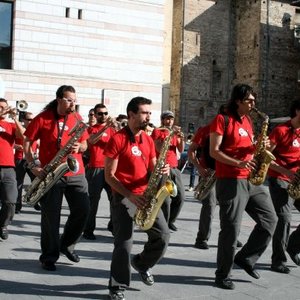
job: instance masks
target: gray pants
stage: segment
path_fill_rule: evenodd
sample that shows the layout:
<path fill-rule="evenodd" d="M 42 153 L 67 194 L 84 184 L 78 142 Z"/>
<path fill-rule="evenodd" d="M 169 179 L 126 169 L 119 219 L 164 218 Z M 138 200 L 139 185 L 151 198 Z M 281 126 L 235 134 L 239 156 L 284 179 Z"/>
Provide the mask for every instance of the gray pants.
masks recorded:
<path fill-rule="evenodd" d="M 246 211 L 256 223 L 256 224 L 249 237 L 247 242 L 237 254 L 238 259 L 253 267 L 268 245 L 274 232 L 277 221 L 277 217 L 267 187 L 263 185 L 257 186 L 252 185 L 247 179 L 224 179 L 217 179 L 216 184 L 216 192 L 220 207 L 220 224 L 221 230 L 219 234 L 218 245 L 216 278 L 223 279 L 228 277 L 232 269 L 237 241 L 244 211 Z"/>
<path fill-rule="evenodd" d="M 207 197 L 202 200 L 202 206 L 200 214 L 199 224 L 197 236 L 196 241 L 197 242 L 199 243 L 204 241 L 208 241 L 211 235 L 211 226 L 214 215 L 215 207 L 216 209 L 216 199 L 215 184 L 213 187 L 207 196 Z"/>
<path fill-rule="evenodd" d="M 88 220 L 86 227 L 84 231 L 87 234 L 93 234 L 94 231 L 96 227 L 96 217 L 98 209 L 100 197 L 101 197 L 102 190 L 105 189 L 106 193 L 107 193 L 108 199 L 111 203 L 111 196 L 112 198 L 111 190 L 110 186 L 106 183 L 104 175 L 104 168 L 87 168 L 86 173 L 86 177 L 88 182 L 88 186 L 90 205 L 90 212 Z M 109 218 L 111 218 L 110 215 Z"/>
<path fill-rule="evenodd" d="M 42 253 L 40 257 L 40 262 L 51 262 L 55 263 L 59 257 L 61 247 L 68 247 L 75 244 L 79 239 L 86 224 L 89 212 L 89 204 L 87 182 L 84 175 L 75 175 L 77 176 L 63 177 L 42 197 L 40 201 L 41 209 L 41 247 Z M 61 238 L 60 239 L 59 234 L 62 202 L 64 194 L 70 210 L 70 214 L 66 222 Z"/>
<path fill-rule="evenodd" d="M 272 266 L 276 266 L 283 265 L 287 262 L 287 258 L 285 253 L 289 237 L 290 231 L 290 225 L 292 218 L 292 209 L 294 201 L 288 194 L 286 189 L 288 185 L 288 182 L 275 178 L 269 178 L 269 188 L 274 207 L 278 218 L 278 222 L 273 236 L 272 245 Z"/>
<path fill-rule="evenodd" d="M 134 225 L 133 220 L 128 214 L 126 206 L 121 203 L 122 196 L 118 194 L 113 194 L 112 204 L 111 207 L 113 227 L 114 241 L 114 248 L 112 256 L 111 269 L 109 288 L 116 287 L 121 287 L 125 288 L 130 285 L 131 275 L 131 252 L 133 241 L 133 235 Z M 144 232 L 148 235 L 148 240 L 144 246 L 143 250 L 139 255 L 139 262 L 138 266 L 142 271 L 152 267 L 163 257 L 168 245 L 170 235 L 168 225 L 161 210 L 159 212 L 152 228 Z"/>
<path fill-rule="evenodd" d="M 4 167 L 0 166 L 0 199 L 2 204 L 0 212 L 0 228 L 7 227 L 13 218 L 15 211 L 15 206 L 17 199 L 18 192 L 17 189 L 17 185 L 15 169 L 12 167 Z"/>

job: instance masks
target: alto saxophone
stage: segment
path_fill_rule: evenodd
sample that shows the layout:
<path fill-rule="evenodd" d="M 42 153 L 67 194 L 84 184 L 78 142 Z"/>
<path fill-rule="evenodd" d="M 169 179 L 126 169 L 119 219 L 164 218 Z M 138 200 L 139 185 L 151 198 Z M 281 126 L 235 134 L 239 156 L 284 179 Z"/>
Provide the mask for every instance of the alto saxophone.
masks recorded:
<path fill-rule="evenodd" d="M 216 181 L 215 172 L 216 171 L 212 169 L 208 169 L 208 175 L 204 177 L 205 176 L 201 176 L 197 185 L 195 188 L 194 194 L 194 198 L 200 201 L 200 202 L 207 197 L 213 186 Z"/>
<path fill-rule="evenodd" d="M 147 230 L 152 227 L 161 206 L 166 198 L 166 197 L 170 196 L 175 197 L 177 194 L 177 188 L 174 182 L 166 177 L 166 176 L 161 174 L 160 169 L 164 166 L 167 152 L 169 148 L 171 140 L 174 134 L 174 131 L 170 131 L 169 135 L 164 141 L 161 151 L 154 168 L 149 179 L 148 185 L 144 193 L 145 198 L 147 199 L 147 203 L 145 209 L 137 209 L 134 218 L 135 223 L 139 228 L 143 230 Z"/>
<path fill-rule="evenodd" d="M 74 173 L 77 173 L 79 169 L 79 163 L 73 156 L 69 154 L 74 143 L 81 137 L 88 125 L 81 121 L 78 121 L 74 128 L 70 131 L 69 135 L 72 135 L 75 131 L 75 133 L 68 141 L 64 147 L 60 149 L 53 159 L 44 167 L 44 171 L 46 172 L 46 176 L 43 178 L 36 177 L 26 191 L 24 195 L 22 201 L 32 206 L 33 206 L 39 201 L 41 197 L 45 195 L 49 190 L 66 172 L 70 171 Z M 61 162 L 66 158 L 67 156 L 67 160 L 65 162 Z"/>
<path fill-rule="evenodd" d="M 267 150 L 265 145 L 264 143 L 264 139 L 267 135 L 267 132 L 269 124 L 269 118 L 265 113 L 261 112 L 254 107 L 253 109 L 260 117 L 264 119 L 261 130 L 261 133 L 259 137 L 257 142 L 256 147 L 254 154 L 254 158 L 256 162 L 257 166 L 257 168 L 251 171 L 249 176 L 248 179 L 253 185 L 260 185 L 264 182 L 271 162 L 276 159 L 274 155 L 269 151 Z"/>
<path fill-rule="evenodd" d="M 291 197 L 296 200 L 300 199 L 300 168 L 298 168 L 295 175 L 295 178 L 288 184 L 287 191 L 290 197 Z"/>

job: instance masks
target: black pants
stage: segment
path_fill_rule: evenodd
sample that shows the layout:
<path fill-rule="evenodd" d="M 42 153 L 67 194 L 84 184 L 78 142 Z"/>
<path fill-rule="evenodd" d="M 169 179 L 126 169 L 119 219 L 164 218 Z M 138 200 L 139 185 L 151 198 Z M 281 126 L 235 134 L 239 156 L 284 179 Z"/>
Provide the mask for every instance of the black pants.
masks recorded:
<path fill-rule="evenodd" d="M 15 205 L 17 198 L 17 186 L 15 169 L 12 167 L 4 167 L 0 166 L 0 192 L 1 190 L 0 199 L 2 204 L 0 212 L 0 228 L 8 226 L 14 216 L 15 210 Z"/>
<path fill-rule="evenodd" d="M 259 258 L 265 250 L 270 242 L 276 226 L 277 218 L 267 187 L 263 185 L 257 186 L 252 185 L 247 179 L 229 179 L 217 179 L 216 184 L 216 192 L 220 207 L 220 224 L 221 230 L 219 234 L 218 244 L 216 277 L 219 279 L 224 279 L 228 277 L 232 269 L 237 241 L 244 211 L 246 211 L 256 223 L 256 224 L 249 237 L 247 242 L 240 251 L 236 254 L 238 258 L 250 266 L 253 267 Z"/>
<path fill-rule="evenodd" d="M 121 202 L 122 196 L 114 194 L 111 207 L 114 238 L 114 248 L 112 256 L 110 279 L 109 288 L 118 287 L 116 286 L 125 288 L 130 285 L 131 275 L 131 252 L 133 241 L 133 237 L 134 225 L 132 217 L 128 214 L 126 206 Z M 139 269 L 146 270 L 152 267 L 163 257 L 168 245 L 170 235 L 168 225 L 161 210 L 159 210 L 156 220 L 152 228 L 144 232 L 148 235 L 148 240 L 139 256 Z"/>
<path fill-rule="evenodd" d="M 17 159 L 19 160 L 15 160 L 16 169 L 16 177 L 17 183 L 18 195 L 16 205 L 16 211 L 20 211 L 22 208 L 22 193 L 24 180 L 26 173 L 28 174 L 32 182 L 35 176 L 32 173 L 26 166 L 26 160 L 24 159 Z"/>
<path fill-rule="evenodd" d="M 278 266 L 287 263 L 287 258 L 285 253 L 287 245 L 290 232 L 290 226 L 292 218 L 292 213 L 291 213 L 293 205 L 293 199 L 289 197 L 286 189 L 288 184 L 287 182 L 280 179 L 274 178 L 269 178 L 269 187 L 270 193 L 273 203 L 278 219 L 272 242 L 272 266 Z"/>
<path fill-rule="evenodd" d="M 40 201 L 41 207 L 41 247 L 42 253 L 40 257 L 40 262 L 51 262 L 55 263 L 58 260 L 61 247 L 68 247 L 75 244 L 79 239 L 86 224 L 89 212 L 89 204 L 87 182 L 84 175 L 75 175 L 77 176 L 62 177 L 49 191 Z M 59 234 L 61 211 L 63 196 L 64 194 L 70 210 L 70 213 L 65 224 L 62 236 L 60 238 Z"/>
<path fill-rule="evenodd" d="M 88 188 L 90 204 L 90 212 L 87 224 L 84 232 L 88 234 L 93 234 L 96 227 L 96 217 L 98 209 L 100 197 L 103 189 L 107 192 L 108 199 L 111 203 L 112 194 L 110 186 L 106 183 L 104 175 L 104 168 L 88 168 L 86 171 L 86 176 L 88 183 Z M 108 217 L 111 219 L 111 216 Z"/>

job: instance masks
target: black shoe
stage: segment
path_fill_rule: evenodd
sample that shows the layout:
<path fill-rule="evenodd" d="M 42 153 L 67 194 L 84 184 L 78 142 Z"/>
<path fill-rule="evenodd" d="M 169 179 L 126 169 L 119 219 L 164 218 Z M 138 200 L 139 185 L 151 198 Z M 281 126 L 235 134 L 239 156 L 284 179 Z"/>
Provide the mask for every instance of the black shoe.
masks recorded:
<path fill-rule="evenodd" d="M 96 240 L 96 236 L 92 233 L 83 233 L 82 237 L 83 235 L 83 239 L 84 238 L 88 240 Z"/>
<path fill-rule="evenodd" d="M 234 284 L 230 278 L 227 278 L 223 279 L 215 279 L 215 284 L 216 282 L 217 287 L 224 289 L 228 289 L 231 290 L 235 289 L 235 285 Z"/>
<path fill-rule="evenodd" d="M 209 249 L 209 246 L 206 241 L 203 241 L 199 242 L 197 240 L 194 246 L 195 248 L 202 249 L 206 250 Z"/>
<path fill-rule="evenodd" d="M 234 262 L 236 265 L 243 269 L 251 276 L 256 279 L 259 279 L 260 277 L 259 273 L 251 266 L 242 261 L 235 257 Z"/>
<path fill-rule="evenodd" d="M 42 262 L 41 265 L 44 270 L 51 271 L 56 271 L 56 267 L 54 263 L 53 262 L 49 262 L 45 261 L 47 262 Z"/>
<path fill-rule="evenodd" d="M 125 290 L 110 290 L 109 293 L 110 299 L 113 300 L 125 300 L 124 291 Z"/>
<path fill-rule="evenodd" d="M 288 247 L 286 250 L 292 260 L 296 265 L 300 266 L 300 259 L 297 253 L 292 252 Z"/>
<path fill-rule="evenodd" d="M 59 251 L 67 257 L 70 261 L 78 263 L 80 260 L 79 256 L 74 252 L 76 251 L 69 251 L 68 248 L 63 248 Z"/>
<path fill-rule="evenodd" d="M 113 227 L 111 219 L 108 223 L 107 228 L 107 230 L 111 232 L 112 234 L 113 230 Z"/>
<path fill-rule="evenodd" d="M 135 262 L 134 257 L 131 262 L 132 267 L 138 272 L 144 284 L 149 285 L 147 286 L 152 286 L 154 283 L 154 279 L 152 273 L 151 275 L 150 269 L 145 270 L 147 271 L 142 271 L 142 270 L 138 268 Z"/>
<path fill-rule="evenodd" d="M 239 248 L 243 247 L 242 241 L 241 243 L 238 239 L 237 244 L 238 249 Z"/>
<path fill-rule="evenodd" d="M 2 227 L 0 230 L 0 236 L 3 240 L 7 240 L 8 238 L 8 234 L 9 236 L 7 227 Z"/>
<path fill-rule="evenodd" d="M 176 226 L 175 227 L 174 223 L 169 223 L 169 229 L 173 231 L 177 231 L 178 230 Z"/>
<path fill-rule="evenodd" d="M 34 205 L 34 209 L 37 211 L 41 211 L 41 207 L 40 207 L 39 203 L 37 203 Z"/>
<path fill-rule="evenodd" d="M 279 273 L 288 274 L 290 273 L 290 269 L 286 266 L 285 265 L 281 265 L 273 266 L 272 264 L 271 269 L 271 270 Z"/>

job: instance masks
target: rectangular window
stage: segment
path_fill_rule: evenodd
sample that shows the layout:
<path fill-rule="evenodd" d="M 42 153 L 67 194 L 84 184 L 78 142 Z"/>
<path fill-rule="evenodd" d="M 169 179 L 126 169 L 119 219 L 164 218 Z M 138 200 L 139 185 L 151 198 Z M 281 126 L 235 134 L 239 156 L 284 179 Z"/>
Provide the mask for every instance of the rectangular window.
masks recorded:
<path fill-rule="evenodd" d="M 78 9 L 78 19 L 82 19 L 82 9 Z"/>
<path fill-rule="evenodd" d="M 11 69 L 12 67 L 12 41 L 13 19 L 13 2 L 2 1 L 0 0 L 0 29 L 1 27 L 0 34 L 0 69 Z"/>
<path fill-rule="evenodd" d="M 68 18 L 70 17 L 70 8 L 67 7 L 65 13 L 65 17 Z"/>

